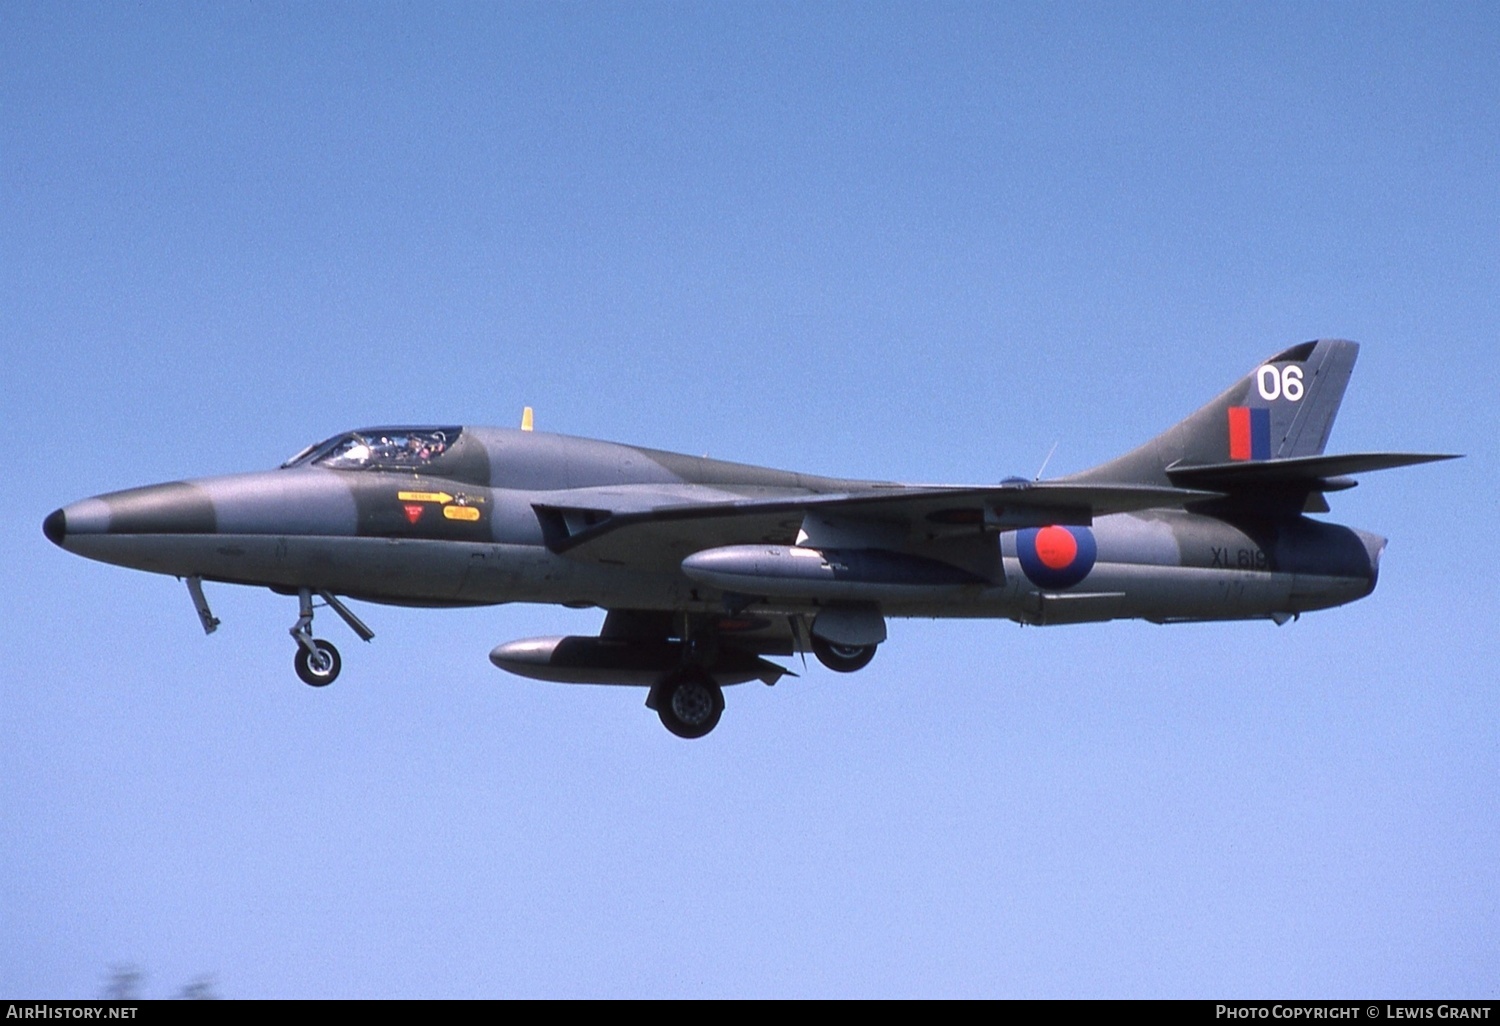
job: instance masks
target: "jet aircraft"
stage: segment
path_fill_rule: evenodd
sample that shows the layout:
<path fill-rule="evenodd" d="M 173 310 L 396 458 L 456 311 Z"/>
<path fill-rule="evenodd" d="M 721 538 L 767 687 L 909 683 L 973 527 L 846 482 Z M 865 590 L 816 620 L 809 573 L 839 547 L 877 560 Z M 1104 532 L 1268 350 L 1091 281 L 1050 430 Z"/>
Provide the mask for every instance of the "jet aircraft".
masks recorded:
<path fill-rule="evenodd" d="M 42 528 L 50 541 L 86 558 L 183 578 L 206 633 L 218 625 L 204 596 L 203 581 L 261 586 L 298 599 L 294 670 L 309 686 L 324 687 L 341 674 L 340 652 L 312 631 L 315 608 L 329 608 L 366 642 L 374 634 L 342 599 L 434 608 L 527 601 L 606 610 L 599 635 L 521 639 L 496 646 L 489 657 L 498 668 L 543 681 L 641 686 L 668 731 L 697 738 L 714 729 L 724 708 L 723 687 L 758 679 L 770 685 L 791 670 L 771 659 L 811 651 L 826 668 L 847 674 L 870 663 L 892 617 L 993 617 L 1041 626 L 1139 617 L 1155 623 L 1253 619 L 1286 620 L 1363 597 L 1374 589 L 1385 538 L 1308 516 L 1329 511 L 1325 495 L 1355 486 L 1351 475 L 1454 457 L 1394 452 L 1323 455 L 1359 347 L 1350 341 L 1319 339 L 1275 354 L 1191 416 L 1131 452 L 1088 471 L 1051 480 L 1011 478 L 989 485 L 934 485 L 836 479 L 533 431 L 528 410 L 520 430 L 441 425 L 360 429 L 308 447 L 274 470 L 153 485 L 85 499 L 47 515 Z"/>

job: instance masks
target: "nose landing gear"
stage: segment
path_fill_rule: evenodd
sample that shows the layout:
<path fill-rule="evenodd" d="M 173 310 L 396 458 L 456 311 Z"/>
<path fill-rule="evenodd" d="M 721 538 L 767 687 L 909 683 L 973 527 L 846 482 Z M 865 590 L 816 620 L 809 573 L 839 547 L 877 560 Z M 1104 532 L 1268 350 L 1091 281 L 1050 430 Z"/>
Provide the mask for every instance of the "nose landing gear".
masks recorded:
<path fill-rule="evenodd" d="M 341 672 L 341 657 L 336 647 L 328 641 L 315 638 L 311 632 L 314 614 L 313 589 L 303 588 L 298 590 L 299 606 L 299 618 L 289 632 L 297 644 L 294 667 L 299 678 L 312 687 L 322 687 L 332 683 Z M 363 640 L 369 642 L 375 634 L 338 599 L 329 592 L 320 590 L 315 593 Z"/>

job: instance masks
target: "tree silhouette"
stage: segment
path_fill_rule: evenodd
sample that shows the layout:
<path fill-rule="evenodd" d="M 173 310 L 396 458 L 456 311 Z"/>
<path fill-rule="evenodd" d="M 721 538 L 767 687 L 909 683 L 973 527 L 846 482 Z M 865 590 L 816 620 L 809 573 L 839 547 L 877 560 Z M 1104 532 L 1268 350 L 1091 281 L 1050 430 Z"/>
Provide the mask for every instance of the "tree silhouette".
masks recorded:
<path fill-rule="evenodd" d="M 125 964 L 112 967 L 105 989 L 104 997 L 109 1000 L 122 1001 L 136 999 L 138 995 L 138 988 L 144 977 L 139 968 L 133 965 Z"/>
<path fill-rule="evenodd" d="M 145 976 L 140 968 L 131 964 L 122 964 L 112 967 L 106 981 L 103 998 L 112 1001 L 141 1000 L 140 988 Z M 215 989 L 213 975 L 203 973 L 187 983 L 176 996 L 180 1000 L 215 1000 L 220 996 Z"/>

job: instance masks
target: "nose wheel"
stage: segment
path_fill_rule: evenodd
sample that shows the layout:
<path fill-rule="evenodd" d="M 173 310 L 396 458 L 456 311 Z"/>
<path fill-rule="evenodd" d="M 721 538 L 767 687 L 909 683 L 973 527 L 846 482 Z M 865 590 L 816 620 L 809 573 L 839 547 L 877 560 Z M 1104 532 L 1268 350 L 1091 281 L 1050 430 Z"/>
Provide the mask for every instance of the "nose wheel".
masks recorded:
<path fill-rule="evenodd" d="M 320 639 L 310 639 L 310 646 L 304 646 L 299 643 L 294 659 L 294 664 L 297 675 L 305 683 L 314 687 L 323 687 L 333 682 L 338 676 L 341 670 L 341 657 L 336 647 L 330 642 Z"/>
<path fill-rule="evenodd" d="M 313 590 L 299 589 L 299 618 L 289 632 L 298 645 L 294 659 L 294 667 L 298 677 L 305 683 L 314 687 L 324 687 L 336 680 L 341 670 L 341 655 L 331 642 L 313 637 L 312 626 L 314 613 Z M 326 591 L 319 591 L 318 595 L 349 625 L 362 640 L 368 641 L 375 635 L 335 597 Z"/>

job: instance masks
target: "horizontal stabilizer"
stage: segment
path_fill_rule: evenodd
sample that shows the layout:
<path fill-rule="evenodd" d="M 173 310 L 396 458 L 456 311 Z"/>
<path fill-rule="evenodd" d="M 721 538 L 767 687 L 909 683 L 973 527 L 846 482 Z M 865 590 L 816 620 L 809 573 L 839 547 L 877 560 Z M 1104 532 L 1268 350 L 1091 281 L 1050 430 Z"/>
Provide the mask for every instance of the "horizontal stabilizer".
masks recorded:
<path fill-rule="evenodd" d="M 1174 465 L 1167 468 L 1168 477 L 1176 484 L 1227 492 L 1232 492 L 1247 488 L 1290 487 L 1314 490 L 1337 490 L 1337 478 L 1368 472 L 1459 458 L 1451 454 L 1389 453 L 1356 453 L 1337 455 L 1319 455 L 1257 461 L 1242 461 L 1188 466 Z"/>

